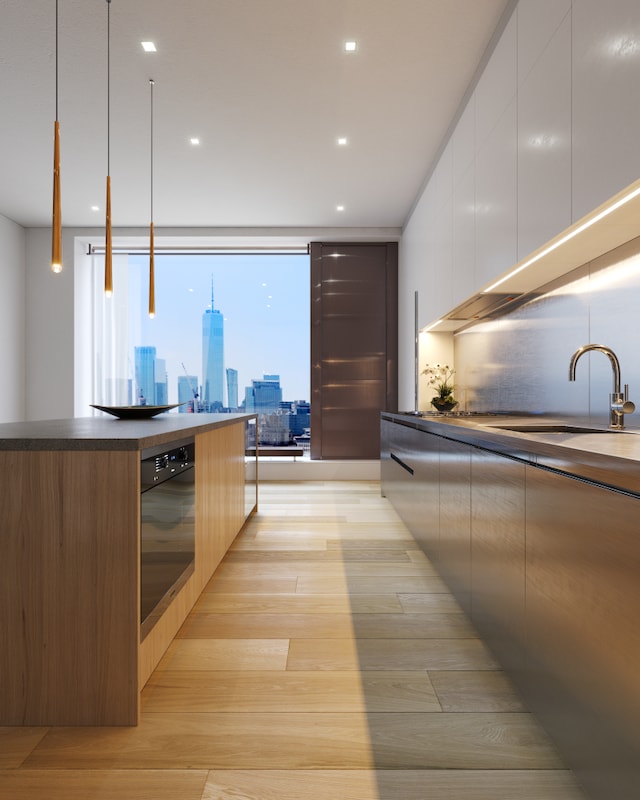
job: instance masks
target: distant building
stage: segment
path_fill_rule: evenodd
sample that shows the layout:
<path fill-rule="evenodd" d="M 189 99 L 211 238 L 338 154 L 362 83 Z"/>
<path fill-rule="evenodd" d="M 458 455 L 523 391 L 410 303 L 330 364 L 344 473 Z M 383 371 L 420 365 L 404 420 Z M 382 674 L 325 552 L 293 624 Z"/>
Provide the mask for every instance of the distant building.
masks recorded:
<path fill-rule="evenodd" d="M 153 402 L 157 405 L 166 405 L 168 402 L 168 379 L 165 359 L 156 359 L 155 366 L 155 389 Z"/>
<path fill-rule="evenodd" d="M 211 308 L 206 310 L 203 315 L 202 340 L 202 371 L 203 375 L 202 396 L 202 401 L 207 408 L 213 410 L 224 406 L 224 318 L 222 313 L 214 308 L 214 295 L 212 282 Z"/>
<path fill-rule="evenodd" d="M 234 410 L 238 408 L 238 371 L 231 368 L 226 369 L 228 405 L 229 409 Z"/>
<path fill-rule="evenodd" d="M 151 346 L 141 346 L 134 349 L 135 367 L 135 378 L 136 388 L 134 404 L 139 405 L 151 405 L 155 404 L 155 384 L 156 348 Z"/>
<path fill-rule="evenodd" d="M 310 403 L 307 401 L 295 401 L 292 405 L 290 420 L 290 429 L 293 437 L 302 436 L 306 430 L 310 430 Z"/>
<path fill-rule="evenodd" d="M 189 375 L 182 375 L 178 377 L 178 401 L 181 405 L 178 409 L 180 413 L 197 413 L 198 409 L 197 397 L 198 393 L 198 383 L 197 376 Z"/>
<path fill-rule="evenodd" d="M 245 388 L 245 409 L 246 413 L 275 413 L 280 407 L 282 400 L 282 390 L 280 386 L 280 375 L 264 375 L 262 380 L 252 380 L 252 385 Z"/>

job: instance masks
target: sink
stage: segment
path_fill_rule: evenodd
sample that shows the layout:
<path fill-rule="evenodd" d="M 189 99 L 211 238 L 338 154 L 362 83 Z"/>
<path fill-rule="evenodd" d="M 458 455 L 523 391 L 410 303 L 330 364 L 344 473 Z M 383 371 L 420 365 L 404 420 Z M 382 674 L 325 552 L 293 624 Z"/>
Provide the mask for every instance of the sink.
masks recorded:
<path fill-rule="evenodd" d="M 493 429 L 506 430 L 515 432 L 532 433 L 539 433 L 578 434 L 597 434 L 620 433 L 625 431 L 612 429 L 595 428 L 565 424 L 517 424 L 513 425 L 490 425 Z"/>

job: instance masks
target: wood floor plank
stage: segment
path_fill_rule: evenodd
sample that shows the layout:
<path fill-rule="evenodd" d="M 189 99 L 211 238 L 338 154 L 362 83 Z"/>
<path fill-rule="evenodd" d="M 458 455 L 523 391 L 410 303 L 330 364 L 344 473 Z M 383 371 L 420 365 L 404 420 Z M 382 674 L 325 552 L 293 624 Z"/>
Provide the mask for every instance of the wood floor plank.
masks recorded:
<path fill-rule="evenodd" d="M 345 593 L 349 595 L 360 594 L 396 594 L 400 592 L 419 593 L 448 593 L 447 587 L 439 577 L 433 576 L 416 576 L 410 577 L 382 576 L 304 577 L 298 579 L 296 592 L 307 594 L 319 594 L 323 593 L 336 594 Z"/>
<path fill-rule="evenodd" d="M 332 550 L 320 551 L 307 551 L 304 555 L 305 559 L 310 561 L 346 563 L 353 561 L 364 561 L 430 563 L 423 559 L 416 558 L 413 550 L 373 548 L 366 550 L 345 551 L 337 548 Z M 299 561 L 301 556 L 300 551 L 296 550 L 279 550 L 272 553 L 266 550 L 259 551 L 238 550 L 228 552 L 225 558 L 229 563 L 262 563 L 269 560 L 274 562 L 289 561 Z"/>
<path fill-rule="evenodd" d="M 208 770 L 142 770 L 138 769 L 116 770 L 54 770 L 17 770 L 0 772 L 0 797 L 4 800 L 32 800 L 39 798 L 50 800 L 201 800 L 209 777 Z"/>
<path fill-rule="evenodd" d="M 289 639 L 195 639 L 181 638 L 173 641 L 158 665 L 158 670 L 256 670 L 285 670 L 288 656 Z"/>
<path fill-rule="evenodd" d="M 469 712 L 486 711 L 521 712 L 526 710 L 521 699 L 512 684 L 503 672 L 495 671 L 431 671 L 430 676 L 444 712 Z"/>
<path fill-rule="evenodd" d="M 234 553 L 241 552 L 263 552 L 266 550 L 271 553 L 276 553 L 279 551 L 283 551 L 287 552 L 293 550 L 299 552 L 314 551 L 323 552 L 327 550 L 327 542 L 325 537 L 319 536 L 313 537 L 309 536 L 295 540 L 291 537 L 279 536 L 272 536 L 268 542 L 258 538 L 249 540 L 245 539 L 238 540 L 230 547 L 230 552 Z"/>
<path fill-rule="evenodd" d="M 204 592 L 211 592 L 231 594 L 289 594 L 297 591 L 297 577 L 268 577 L 262 576 L 230 577 L 218 576 L 215 580 L 211 580 L 205 588 Z"/>
<path fill-rule="evenodd" d="M 408 769 L 562 769 L 556 752 L 529 714 L 370 713 L 366 716 L 354 713 L 242 713 L 143 713 L 141 723 L 137 728 L 101 729 L 55 728 L 48 733 L 24 764 L 29 768 L 50 769 L 54 768 L 91 769 L 109 768 L 176 769 L 254 768 L 261 769 L 359 768 Z"/>
<path fill-rule="evenodd" d="M 51 730 L 27 760 L 25 767 L 41 769 L 115 769 L 183 769 L 252 768 L 265 769 L 370 768 L 372 764 L 366 718 L 361 714 L 289 714 L 169 713 L 165 714 L 143 713 L 138 728 L 56 728 Z"/>
<path fill-rule="evenodd" d="M 358 595 L 351 597 L 344 595 L 306 595 L 293 593 L 288 595 L 207 593 L 202 595 L 196 606 L 197 613 L 276 613 L 322 613 L 387 613 L 400 612 L 402 609 L 399 601 L 395 595 Z"/>
<path fill-rule="evenodd" d="M 359 562 L 344 563 L 337 561 L 311 562 L 304 560 L 290 562 L 270 561 L 261 564 L 251 563 L 234 563 L 224 560 L 209 583 L 214 585 L 219 578 L 250 578 L 255 577 L 259 579 L 302 577 L 334 576 L 364 576 L 369 577 L 382 576 L 407 577 L 436 575 L 435 569 L 430 565 L 415 564 L 408 561 L 376 562 Z"/>
<path fill-rule="evenodd" d="M 178 632 L 178 638 L 217 638 L 230 639 L 235 638 L 248 639 L 253 637 L 289 639 L 294 638 L 353 638 L 353 626 L 351 615 L 342 613 L 289 614 L 249 613 L 192 613 Z"/>
<path fill-rule="evenodd" d="M 185 670 L 157 672 L 146 685 L 142 697 L 144 712 L 228 712 L 245 713 L 268 712 L 381 712 L 418 711 L 441 712 L 441 707 L 426 672 L 372 672 L 361 676 L 357 671 L 295 672 L 202 672 Z"/>
<path fill-rule="evenodd" d="M 202 800 L 326 800 L 333 797 L 342 800 L 584 800 L 571 774 L 565 771 L 451 770 L 317 770 L 211 770 Z"/>
<path fill-rule="evenodd" d="M 41 727 L 0 727 L 0 768 L 14 768 L 19 766 L 33 749 L 46 734 L 48 729 Z"/>
<path fill-rule="evenodd" d="M 413 594 L 400 592 L 397 596 L 402 608 L 405 613 L 431 613 L 434 611 L 461 611 L 461 607 L 454 597 L 448 593 L 437 593 L 431 594 L 427 593 Z"/>
<path fill-rule="evenodd" d="M 454 613 L 435 613 L 419 614 L 360 614 L 354 613 L 352 617 L 353 631 L 358 640 L 363 639 L 435 639 L 458 638 L 476 638 L 477 634 L 467 617 L 462 612 Z"/>
<path fill-rule="evenodd" d="M 290 644 L 287 670 L 337 669 L 380 670 L 493 670 L 500 669 L 484 644 L 478 639 L 428 639 L 424 640 L 402 639 L 363 639 L 352 642 L 341 639 L 313 640 L 293 639 Z"/>

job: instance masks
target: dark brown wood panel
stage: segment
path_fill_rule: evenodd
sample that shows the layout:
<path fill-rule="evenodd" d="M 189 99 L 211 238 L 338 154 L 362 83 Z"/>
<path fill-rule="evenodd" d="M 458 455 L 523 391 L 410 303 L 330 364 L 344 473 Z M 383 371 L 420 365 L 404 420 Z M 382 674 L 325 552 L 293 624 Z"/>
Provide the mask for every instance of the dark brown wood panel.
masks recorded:
<path fill-rule="evenodd" d="M 440 509 L 440 542 L 438 568 L 440 573 L 465 611 L 471 613 L 471 448 L 465 444 L 442 438 L 440 445 L 439 474 Z"/>
<path fill-rule="evenodd" d="M 490 452 L 474 449 L 472 453 L 472 619 L 503 664 L 514 674 L 522 672 L 524 659 L 525 617 L 525 465 Z"/>
<path fill-rule="evenodd" d="M 593 798 L 636 799 L 640 782 L 640 737 L 638 730 L 640 703 L 638 668 L 640 661 L 640 549 L 638 545 L 638 498 L 557 474 L 526 467 L 527 498 L 526 529 L 527 536 L 526 621 L 528 646 L 526 694 Z"/>
<path fill-rule="evenodd" d="M 311 395 L 311 458 L 316 459 L 378 459 L 380 450 L 379 411 L 397 409 L 397 243 L 330 244 L 311 243 Z"/>

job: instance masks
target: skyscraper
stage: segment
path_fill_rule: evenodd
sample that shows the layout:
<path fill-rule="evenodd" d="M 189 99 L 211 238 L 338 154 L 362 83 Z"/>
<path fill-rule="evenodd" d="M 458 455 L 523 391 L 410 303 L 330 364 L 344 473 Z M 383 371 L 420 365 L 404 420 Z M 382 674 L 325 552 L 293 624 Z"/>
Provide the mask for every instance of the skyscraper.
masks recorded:
<path fill-rule="evenodd" d="M 134 403 L 138 405 L 151 405 L 155 404 L 155 377 L 156 355 L 156 347 L 148 346 L 141 346 L 134 349 L 135 359 L 135 398 Z"/>
<path fill-rule="evenodd" d="M 168 402 L 168 383 L 166 365 L 166 359 L 156 359 L 155 366 L 155 392 L 153 402 L 158 405 L 166 405 Z"/>
<path fill-rule="evenodd" d="M 231 368 L 226 368 L 227 386 L 228 407 L 233 410 L 238 408 L 238 371 Z"/>
<path fill-rule="evenodd" d="M 224 406 L 224 319 L 222 313 L 214 308 L 214 293 L 212 280 L 211 299 L 211 308 L 206 310 L 203 315 L 202 344 L 203 362 L 202 375 L 203 373 L 202 399 L 209 410 Z"/>
<path fill-rule="evenodd" d="M 282 400 L 282 390 L 280 386 L 280 375 L 264 375 L 262 380 L 252 380 L 252 387 L 245 387 L 245 412 L 252 412 L 265 413 L 277 411 Z"/>

